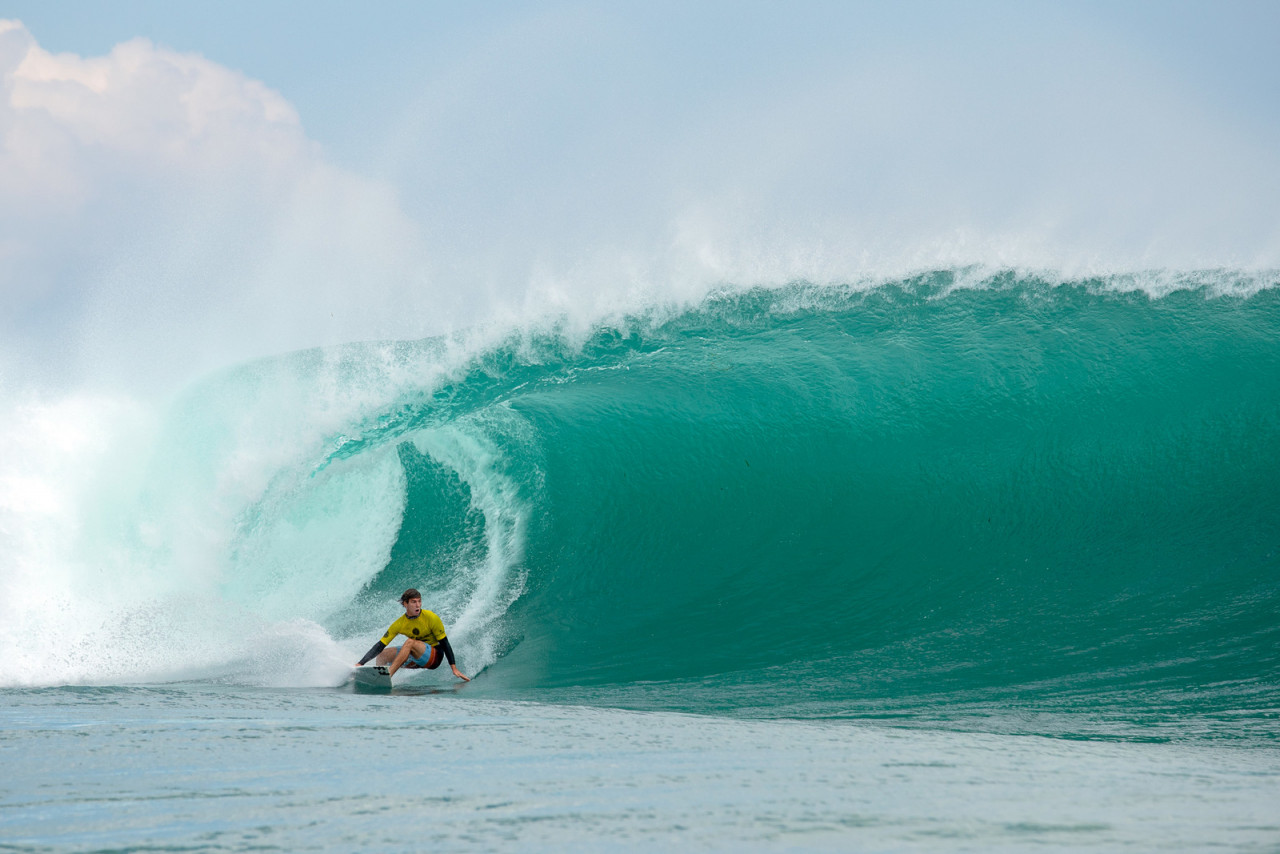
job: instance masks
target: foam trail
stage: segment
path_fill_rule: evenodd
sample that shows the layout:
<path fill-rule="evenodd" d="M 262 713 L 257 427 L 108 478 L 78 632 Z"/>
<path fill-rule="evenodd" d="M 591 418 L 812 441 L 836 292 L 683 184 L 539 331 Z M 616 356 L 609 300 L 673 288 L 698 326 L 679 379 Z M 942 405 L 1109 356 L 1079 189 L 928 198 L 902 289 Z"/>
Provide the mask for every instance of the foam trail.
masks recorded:
<path fill-rule="evenodd" d="M 5 553 L 1 682 L 8 684 L 165 679 L 224 670 L 231 661 L 253 657 L 255 644 L 245 639 L 268 633 L 276 622 L 323 615 L 335 597 L 347 597 L 380 568 L 395 534 L 404 491 L 393 455 L 369 455 L 310 476 L 326 431 L 343 417 L 325 398 L 311 392 L 312 406 L 296 406 L 299 386 L 294 370 L 273 372 L 267 370 L 211 381 L 165 411 L 126 398 L 74 397 L 50 404 L 32 400 L 5 408 L 3 435 L 7 452 L 0 476 L 0 527 Z"/>
<path fill-rule="evenodd" d="M 0 591 L 0 646 L 4 651 L 1 682 L 27 682 L 50 679 L 49 657 L 74 659 L 68 647 L 77 637 L 101 632 L 114 613 L 138 587 L 149 588 L 151 583 L 116 574 L 118 550 L 90 547 L 113 524 L 112 511 L 138 487 L 138 473 L 129 463 L 146 450 L 155 430 L 153 415 L 134 401 L 107 395 L 72 395 L 52 402 L 29 396 L 0 402 L 0 440 L 6 452 L 0 459 Z"/>

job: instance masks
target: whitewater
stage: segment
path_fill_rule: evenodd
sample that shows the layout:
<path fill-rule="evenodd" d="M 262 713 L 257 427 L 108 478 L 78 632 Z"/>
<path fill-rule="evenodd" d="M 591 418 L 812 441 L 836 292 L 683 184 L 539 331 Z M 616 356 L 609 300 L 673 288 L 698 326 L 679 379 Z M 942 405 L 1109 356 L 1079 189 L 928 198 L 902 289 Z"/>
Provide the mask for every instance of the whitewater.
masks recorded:
<path fill-rule="evenodd" d="M 1082 277 L 957 267 L 874 281 L 724 286 L 702 298 L 575 317 L 541 313 L 428 339 L 355 342 L 244 362 L 198 378 L 154 406 L 105 390 L 50 399 L 10 395 L 0 420 L 0 756 L 0 846 L 10 850 L 346 850 L 403 844 L 407 824 L 450 850 L 563 849 L 1024 850 L 1031 846 L 1112 850 L 1271 850 L 1280 844 L 1280 625 L 1280 275 L 1227 269 Z M 412 585 L 443 619 L 469 685 L 440 672 L 408 675 L 389 696 L 356 692 L 349 668 L 397 615 L 399 592 Z M 407 763 L 423 769 L 407 799 L 395 784 Z"/>

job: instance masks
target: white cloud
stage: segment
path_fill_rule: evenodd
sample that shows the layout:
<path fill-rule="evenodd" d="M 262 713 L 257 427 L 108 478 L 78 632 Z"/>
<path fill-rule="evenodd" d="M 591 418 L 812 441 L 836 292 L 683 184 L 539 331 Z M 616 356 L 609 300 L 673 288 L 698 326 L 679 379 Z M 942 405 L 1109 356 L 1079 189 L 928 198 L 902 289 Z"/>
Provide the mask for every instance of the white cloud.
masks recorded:
<path fill-rule="evenodd" d="M 84 58 L 71 54 L 51 54 L 42 49 L 18 21 L 0 21 L 0 58 L 5 98 L 0 104 L 0 125 L 4 131 L 0 178 L 8 215 L 16 203 L 63 216 L 80 211 L 122 173 L 135 172 L 137 177 L 241 169 L 266 173 L 318 155 L 313 144 L 306 139 L 295 111 L 277 92 L 206 59 L 159 48 L 140 38 L 118 45 L 105 57 Z"/>
<path fill-rule="evenodd" d="M 45 52 L 19 22 L 0 21 L 0 279 L 0 329 L 10 374 L 46 371 L 42 381 L 82 380 L 86 372 L 157 375 L 166 382 L 231 359 L 380 334 L 420 335 L 432 327 L 433 317 L 385 311 L 388 303 L 423 295 L 425 263 L 417 227 L 402 214 L 392 188 L 340 170 L 327 162 L 319 146 L 307 138 L 295 109 L 280 95 L 262 84 L 198 55 L 177 53 L 138 38 L 118 45 L 106 56 L 89 58 Z"/>

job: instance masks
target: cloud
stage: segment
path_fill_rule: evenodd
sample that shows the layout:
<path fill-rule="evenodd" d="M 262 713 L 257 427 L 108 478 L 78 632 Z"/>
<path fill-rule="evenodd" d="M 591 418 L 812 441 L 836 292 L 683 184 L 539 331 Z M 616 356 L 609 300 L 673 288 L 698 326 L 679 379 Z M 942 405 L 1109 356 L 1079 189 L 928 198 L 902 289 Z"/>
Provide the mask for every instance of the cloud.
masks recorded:
<path fill-rule="evenodd" d="M 295 111 L 282 97 L 265 86 L 196 55 L 186 55 L 158 48 L 142 37 L 116 46 L 108 56 L 88 59 L 69 54 L 54 55 L 42 50 L 18 21 L 0 22 L 7 98 L 5 103 L 6 147 L 3 175 L 6 192 L 20 194 L 27 202 L 54 191 L 51 200 L 68 205 L 82 204 L 93 191 L 94 176 L 86 172 L 99 156 L 122 168 L 168 170 L 217 170 L 253 162 L 260 167 L 277 168 L 291 160 L 312 154 Z"/>
<path fill-rule="evenodd" d="M 334 167 L 306 134 L 292 105 L 266 86 L 198 55 L 178 53 L 139 38 L 117 45 L 107 56 L 87 58 L 44 51 L 19 21 L 0 24 L 0 229 L 0 329 L 9 373 L 43 373 L 46 381 L 76 381 L 89 372 L 157 376 L 166 381 L 237 358 L 381 334 L 411 335 L 429 332 L 433 318 L 387 312 L 396 298 L 423 296 L 427 272 L 418 226 L 404 215 L 392 188 Z"/>

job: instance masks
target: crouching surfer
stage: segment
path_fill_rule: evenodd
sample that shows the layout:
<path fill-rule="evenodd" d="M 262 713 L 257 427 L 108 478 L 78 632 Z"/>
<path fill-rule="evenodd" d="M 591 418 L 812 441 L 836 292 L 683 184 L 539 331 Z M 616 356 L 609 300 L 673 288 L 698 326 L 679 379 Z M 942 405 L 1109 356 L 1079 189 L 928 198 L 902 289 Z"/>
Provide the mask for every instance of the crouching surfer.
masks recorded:
<path fill-rule="evenodd" d="M 388 671 L 392 676 L 400 667 L 436 669 L 446 657 L 453 674 L 464 681 L 471 681 L 457 668 L 455 655 L 447 637 L 441 619 L 433 611 L 423 611 L 420 591 L 410 588 L 400 597 L 406 613 L 393 622 L 385 634 L 364 656 L 356 665 L 361 666 L 376 656 L 378 665 L 390 665 Z M 407 638 L 403 645 L 396 647 L 386 646 L 400 634 Z"/>

